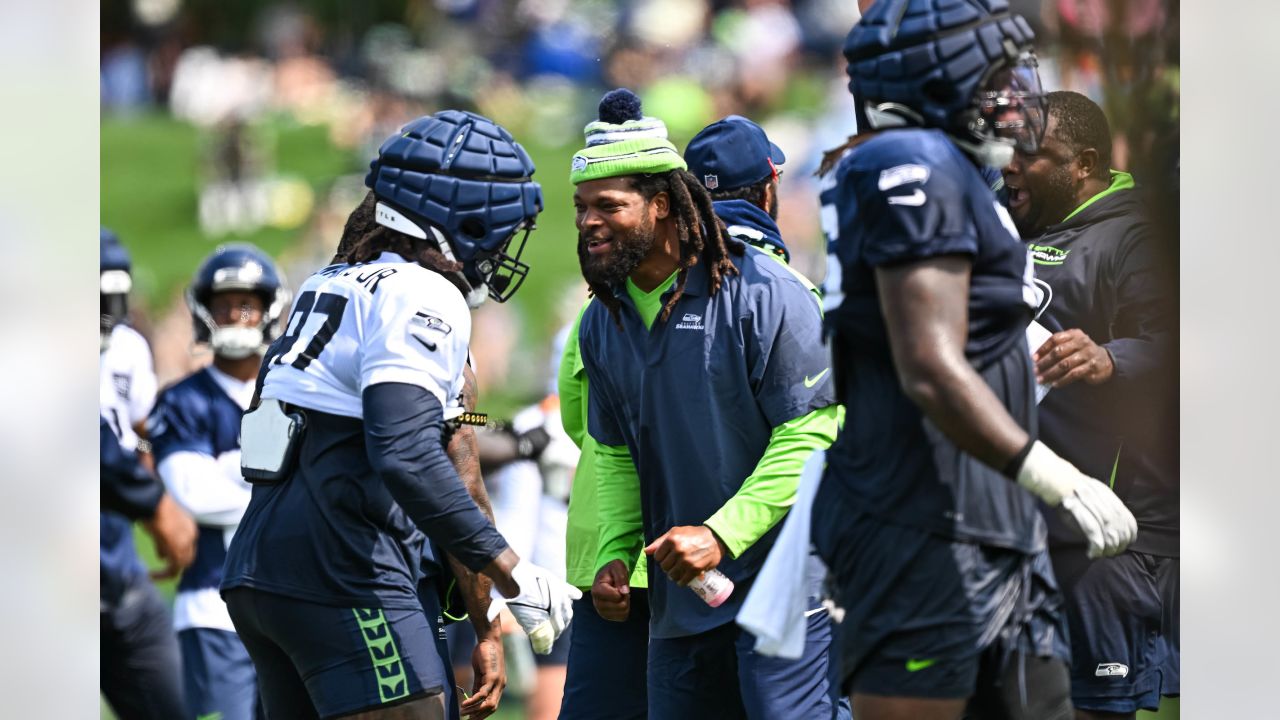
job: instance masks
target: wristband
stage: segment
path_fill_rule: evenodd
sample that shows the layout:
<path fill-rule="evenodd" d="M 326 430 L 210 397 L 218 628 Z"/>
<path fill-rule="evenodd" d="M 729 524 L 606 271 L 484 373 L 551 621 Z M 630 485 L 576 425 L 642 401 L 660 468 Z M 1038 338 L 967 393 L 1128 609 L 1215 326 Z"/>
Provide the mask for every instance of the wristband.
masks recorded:
<path fill-rule="evenodd" d="M 1007 478 L 1016 480 L 1018 473 L 1036 441 L 1035 438 L 1029 438 L 1021 450 L 1012 457 L 1006 465 L 1002 472 Z"/>

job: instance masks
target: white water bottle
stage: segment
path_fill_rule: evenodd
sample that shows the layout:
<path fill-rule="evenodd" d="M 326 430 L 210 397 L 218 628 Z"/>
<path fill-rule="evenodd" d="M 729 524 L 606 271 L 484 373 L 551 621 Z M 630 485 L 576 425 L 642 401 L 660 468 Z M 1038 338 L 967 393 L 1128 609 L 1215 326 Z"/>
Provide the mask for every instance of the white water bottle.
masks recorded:
<path fill-rule="evenodd" d="M 711 607 L 718 607 L 726 601 L 734 589 L 734 582 L 721 572 L 715 569 L 710 569 L 702 573 L 689 583 L 688 587 L 692 590 L 705 602 Z"/>

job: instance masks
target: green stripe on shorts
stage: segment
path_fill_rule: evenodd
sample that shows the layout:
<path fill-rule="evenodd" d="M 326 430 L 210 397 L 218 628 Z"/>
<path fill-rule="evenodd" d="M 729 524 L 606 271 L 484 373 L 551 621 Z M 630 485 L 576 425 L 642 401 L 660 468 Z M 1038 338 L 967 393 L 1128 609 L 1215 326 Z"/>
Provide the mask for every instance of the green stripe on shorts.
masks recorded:
<path fill-rule="evenodd" d="M 407 676 L 395 642 L 383 612 L 380 608 L 369 609 L 353 608 L 353 612 L 369 652 L 382 704 L 386 703 L 409 695 Z"/>

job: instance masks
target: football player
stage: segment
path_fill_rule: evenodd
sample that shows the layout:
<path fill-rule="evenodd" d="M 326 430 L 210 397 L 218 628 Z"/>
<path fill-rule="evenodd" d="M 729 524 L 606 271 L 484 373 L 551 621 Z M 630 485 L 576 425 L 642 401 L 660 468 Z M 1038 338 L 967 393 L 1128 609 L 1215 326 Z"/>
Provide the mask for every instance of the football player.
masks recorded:
<path fill-rule="evenodd" d="M 446 718 L 448 668 L 437 647 L 440 600 L 418 590 L 424 574 L 447 574 L 450 565 L 435 554 L 435 546 L 489 578 L 541 653 L 567 626 L 577 591 L 543 569 L 517 557 L 468 493 L 445 449 L 462 413 L 471 319 L 468 310 L 488 296 L 503 302 L 516 292 L 529 268 L 518 258 L 543 202 L 531 159 L 506 130 L 477 114 L 444 111 L 412 121 L 382 145 L 365 181 L 372 191 L 348 218 L 334 263 L 303 282 L 283 334 L 265 354 L 260 375 L 261 403 L 245 416 L 242 465 L 259 483 L 229 549 L 222 589 L 235 625 L 253 660 L 268 717 Z"/>
<path fill-rule="evenodd" d="M 1037 303 L 1025 248 L 979 167 L 1007 165 L 1016 146 L 1034 152 L 1044 128 L 1043 102 L 1027 23 L 1002 0 L 964 0 L 943 5 L 927 0 L 878 0 L 850 32 L 844 48 L 861 134 L 835 169 L 836 254 L 843 298 L 828 314 L 839 400 L 847 407 L 846 423 L 827 456 L 827 471 L 815 502 L 812 537 L 836 578 L 838 599 L 845 612 L 841 628 L 843 685 L 860 720 L 887 718 L 1071 718 L 1062 599 L 1050 567 L 1039 500 L 1064 511 L 1083 530 L 1091 555 L 1115 555 L 1137 534 L 1133 516 L 1104 484 L 1084 474 L 1036 439 L 1034 372 L 1024 333 Z"/>
<path fill-rule="evenodd" d="M 147 424 L 159 474 L 169 492 L 200 526 L 195 563 L 183 573 L 174 603 L 174 623 L 182 653 L 188 717 L 204 717 L 217 713 L 224 720 L 249 720 L 255 716 L 258 695 L 252 661 L 239 639 L 218 589 L 229 542 L 249 502 L 251 486 L 242 477 L 240 467 L 240 421 L 252 398 L 262 354 L 279 333 L 279 320 L 290 298 L 272 259 L 252 244 L 222 245 L 203 261 L 186 293 L 197 344 L 207 344 L 213 353 L 213 364 L 194 373 L 162 392 Z"/>
<path fill-rule="evenodd" d="M 132 520 L 142 520 L 167 568 L 156 575 L 169 578 L 191 563 L 195 550 L 196 527 L 152 475 L 139 450 L 145 445 L 137 435 L 155 398 L 156 381 L 149 349 L 143 337 L 125 324 L 131 280 L 131 258 L 114 233 L 104 228 L 100 232 L 100 431 L 102 507 L 100 515 L 100 613 L 101 691 L 118 716 L 164 720 L 184 713 L 178 649 L 165 603 L 150 580 L 134 546 Z"/>

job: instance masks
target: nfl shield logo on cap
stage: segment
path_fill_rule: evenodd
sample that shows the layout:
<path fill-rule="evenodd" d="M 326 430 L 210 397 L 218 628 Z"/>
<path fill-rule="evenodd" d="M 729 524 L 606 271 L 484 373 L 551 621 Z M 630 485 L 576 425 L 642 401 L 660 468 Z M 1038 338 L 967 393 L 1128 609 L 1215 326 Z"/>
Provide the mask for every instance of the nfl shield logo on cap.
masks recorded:
<path fill-rule="evenodd" d="M 704 177 L 704 185 L 709 190 L 714 190 L 718 188 L 719 184 L 719 179 L 717 174 L 706 174 Z"/>

